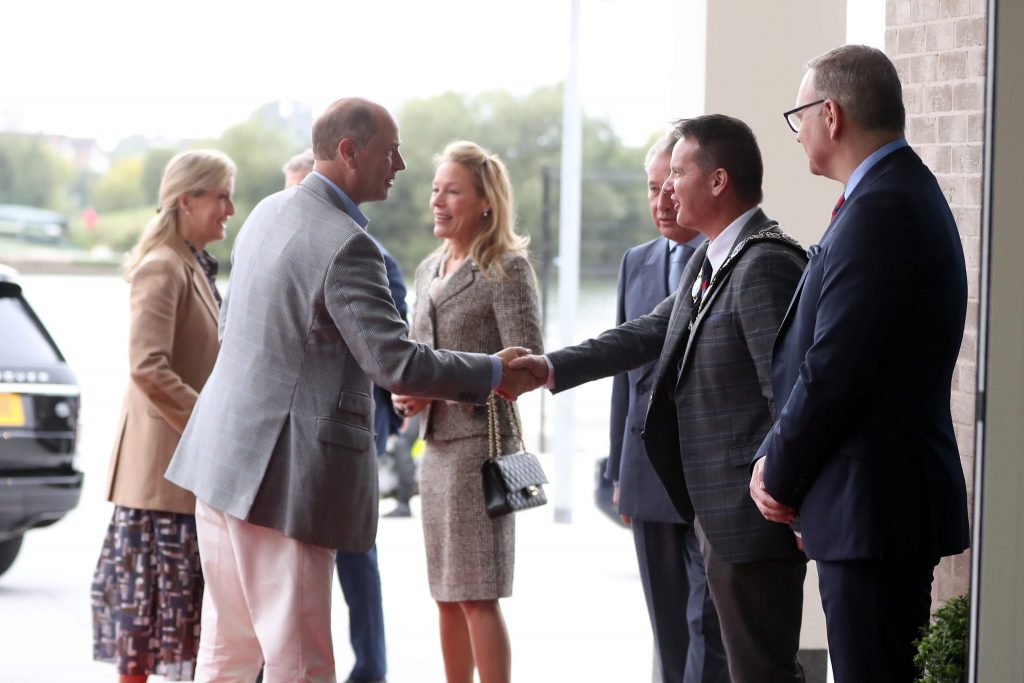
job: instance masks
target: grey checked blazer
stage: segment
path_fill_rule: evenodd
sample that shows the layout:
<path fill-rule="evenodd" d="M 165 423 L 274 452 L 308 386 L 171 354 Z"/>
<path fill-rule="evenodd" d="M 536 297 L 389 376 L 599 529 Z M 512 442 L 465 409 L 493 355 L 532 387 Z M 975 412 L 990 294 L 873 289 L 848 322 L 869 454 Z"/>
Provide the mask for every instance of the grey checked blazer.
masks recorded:
<path fill-rule="evenodd" d="M 374 544 L 377 522 L 377 466 L 373 443 L 371 382 L 395 392 L 483 403 L 491 388 L 492 359 L 483 355 L 433 351 L 408 339 L 407 330 L 391 299 L 381 253 L 371 238 L 343 210 L 340 198 L 321 178 L 311 174 L 298 186 L 263 199 L 246 221 L 234 245 L 230 290 L 221 310 L 222 348 L 165 476 L 213 507 L 252 523 L 277 529 L 300 541 L 347 551 L 366 551 Z"/>
<path fill-rule="evenodd" d="M 416 270 L 416 300 L 411 329 L 412 338 L 432 348 L 485 353 L 493 353 L 510 346 L 523 346 L 538 354 L 543 352 L 536 278 L 527 257 L 507 253 L 500 258 L 506 274 L 503 279 L 493 264 L 485 275 L 471 259 L 467 259 L 450 277 L 441 290 L 438 299 L 432 302 L 429 292 L 431 282 L 438 273 L 442 254 L 436 253 L 427 257 Z M 488 435 L 486 406 L 477 406 L 470 410 L 463 406 L 452 406 L 438 400 L 429 406 L 422 421 L 424 435 L 441 440 Z M 508 436 L 513 433 L 507 408 L 515 409 L 515 403 L 498 401 L 501 434 Z"/>
<path fill-rule="evenodd" d="M 585 343 L 549 354 L 555 371 L 556 391 L 659 359 L 643 436 L 649 458 L 683 519 L 692 520 L 695 511 L 714 550 L 729 562 L 745 562 L 790 556 L 796 549 L 790 528 L 765 521 L 748 495 L 749 461 L 774 421 L 770 364 L 772 345 L 806 261 L 802 248 L 779 239 L 766 239 L 751 243 L 717 273 L 691 332 L 688 328 L 693 301 L 688 287 L 697 277 L 707 249 L 707 242 L 698 249 L 684 270 L 679 291 L 656 308 L 650 315 L 630 321 Z M 737 246 L 747 237 L 774 224 L 758 210 L 739 233 Z"/>

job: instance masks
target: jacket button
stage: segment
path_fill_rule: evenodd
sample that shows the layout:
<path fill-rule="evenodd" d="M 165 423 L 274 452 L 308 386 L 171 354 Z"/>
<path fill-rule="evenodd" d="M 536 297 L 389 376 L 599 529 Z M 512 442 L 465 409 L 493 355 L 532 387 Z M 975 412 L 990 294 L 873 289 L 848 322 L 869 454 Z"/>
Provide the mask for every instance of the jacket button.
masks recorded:
<path fill-rule="evenodd" d="M 643 440 L 646 440 L 646 431 L 644 430 L 642 430 L 640 434 L 640 438 Z"/>

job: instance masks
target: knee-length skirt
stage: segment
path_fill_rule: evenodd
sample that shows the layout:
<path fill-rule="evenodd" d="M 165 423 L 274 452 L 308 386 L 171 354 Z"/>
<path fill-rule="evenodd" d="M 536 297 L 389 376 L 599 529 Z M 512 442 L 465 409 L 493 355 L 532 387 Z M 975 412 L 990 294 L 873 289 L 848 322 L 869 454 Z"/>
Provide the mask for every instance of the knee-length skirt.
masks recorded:
<path fill-rule="evenodd" d="M 428 439 L 421 467 L 420 492 L 429 584 L 432 597 L 439 602 L 490 600 L 511 596 L 514 564 L 514 514 L 491 520 L 485 512 L 480 468 L 487 457 L 487 437 L 481 436 L 444 441 Z M 510 439 L 502 447 L 512 451 L 514 441 Z"/>

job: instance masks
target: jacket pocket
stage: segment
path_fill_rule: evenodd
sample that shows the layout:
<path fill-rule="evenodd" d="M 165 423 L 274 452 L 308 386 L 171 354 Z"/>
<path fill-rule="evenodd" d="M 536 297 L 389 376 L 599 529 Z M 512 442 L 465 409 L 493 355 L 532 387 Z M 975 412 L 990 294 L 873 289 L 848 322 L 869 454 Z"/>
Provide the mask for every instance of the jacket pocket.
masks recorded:
<path fill-rule="evenodd" d="M 373 410 L 373 400 L 371 395 L 364 393 L 347 391 L 340 393 L 338 403 L 338 409 L 340 413 L 353 415 L 363 418 L 369 418 Z"/>
<path fill-rule="evenodd" d="M 317 437 L 319 441 L 339 446 L 351 450 L 361 451 L 368 450 L 372 443 L 372 436 L 369 429 L 338 420 L 324 417 L 317 417 Z"/>

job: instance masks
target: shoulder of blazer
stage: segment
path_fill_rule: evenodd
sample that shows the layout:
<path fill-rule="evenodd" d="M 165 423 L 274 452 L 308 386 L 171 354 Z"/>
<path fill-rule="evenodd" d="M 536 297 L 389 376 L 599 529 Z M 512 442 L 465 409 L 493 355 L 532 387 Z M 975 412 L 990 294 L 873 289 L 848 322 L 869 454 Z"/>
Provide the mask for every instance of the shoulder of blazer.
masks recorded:
<path fill-rule="evenodd" d="M 647 242 L 635 245 L 626 250 L 624 257 L 629 266 L 634 266 L 640 263 L 648 263 L 656 259 L 660 256 L 665 256 L 667 261 L 667 246 L 666 248 L 664 238 L 658 237 Z"/>
<path fill-rule="evenodd" d="M 417 267 L 414 274 L 415 287 L 418 293 L 421 287 L 425 288 L 437 273 L 441 254 L 437 253 L 432 253 L 423 259 Z"/>
<path fill-rule="evenodd" d="M 733 268 L 743 255 L 752 247 L 759 244 L 776 244 L 793 250 L 806 261 L 807 257 L 806 251 L 797 240 L 780 229 L 776 221 L 769 224 L 736 243 L 726 259 L 712 278 L 713 283 L 720 272 L 724 274 L 728 268 Z"/>
<path fill-rule="evenodd" d="M 183 238 L 176 234 L 174 236 L 151 249 L 143 258 L 141 262 L 162 261 L 175 265 L 180 264 L 185 267 L 180 271 L 183 279 L 187 279 L 190 271 L 201 272 L 201 267 L 195 257 L 188 248 L 187 244 Z"/>
<path fill-rule="evenodd" d="M 301 197 L 303 192 L 307 191 L 313 194 L 317 198 L 330 204 L 351 219 L 345 210 L 344 204 L 334 189 L 330 185 L 317 175 L 310 173 L 306 177 L 297 187 L 296 192 L 296 197 Z"/>
<path fill-rule="evenodd" d="M 909 172 L 922 168 L 927 168 L 921 159 L 911 147 L 907 146 L 894 151 L 877 162 L 865 175 L 851 194 L 846 200 L 846 203 L 854 202 L 861 194 L 870 192 L 878 181 L 885 179 L 892 172 L 904 171 Z M 905 179 L 900 178 L 893 178 L 894 182 L 902 183 Z"/>

